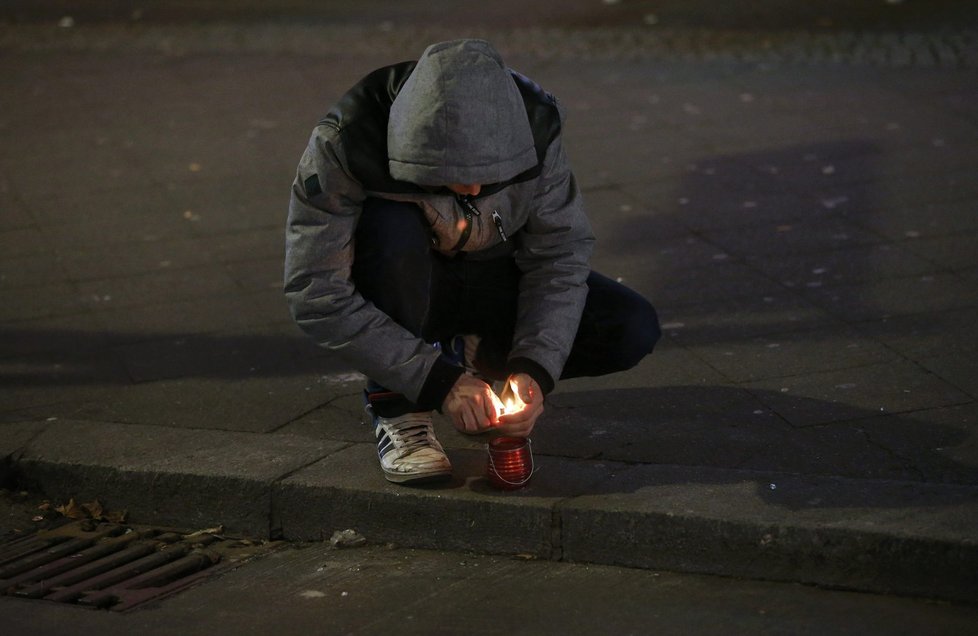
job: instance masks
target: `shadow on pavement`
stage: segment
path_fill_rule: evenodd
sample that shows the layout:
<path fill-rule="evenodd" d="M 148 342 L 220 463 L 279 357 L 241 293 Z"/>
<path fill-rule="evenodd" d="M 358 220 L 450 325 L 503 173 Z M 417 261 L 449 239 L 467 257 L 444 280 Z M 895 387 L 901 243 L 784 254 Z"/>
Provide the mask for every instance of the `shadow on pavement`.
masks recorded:
<path fill-rule="evenodd" d="M 304 374 L 339 372 L 346 369 L 301 334 L 291 336 L 284 333 L 252 333 L 247 335 L 142 333 L 135 336 L 102 332 L 7 327 L 0 334 L 0 351 L 19 354 L 6 360 L 0 376 L 6 386 L 64 386 L 102 384 L 109 385 L 128 384 L 178 378 L 212 377 L 232 380 L 268 376 L 294 376 Z M 111 344 L 126 340 L 134 340 L 126 344 Z"/>
<path fill-rule="evenodd" d="M 832 475 L 856 478 L 919 480 L 967 484 L 978 483 L 978 466 L 964 464 L 951 458 L 952 449 L 970 440 L 972 431 L 963 421 L 939 423 L 922 419 L 924 414 L 884 414 L 833 402 L 755 389 L 695 385 L 637 389 L 625 389 L 558 394 L 551 398 L 546 424 L 534 433 L 534 443 L 539 453 L 616 461 L 676 465 L 700 465 L 734 469 Z M 820 413 L 823 421 L 816 425 L 792 426 L 792 415 Z"/>

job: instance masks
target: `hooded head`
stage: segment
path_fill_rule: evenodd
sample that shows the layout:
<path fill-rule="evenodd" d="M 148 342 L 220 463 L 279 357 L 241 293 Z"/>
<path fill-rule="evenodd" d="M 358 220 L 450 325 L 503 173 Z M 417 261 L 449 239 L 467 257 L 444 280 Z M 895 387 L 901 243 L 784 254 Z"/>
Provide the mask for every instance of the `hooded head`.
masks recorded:
<path fill-rule="evenodd" d="M 535 166 L 538 160 L 525 105 L 511 74 L 503 64 L 499 55 L 486 41 L 466 39 L 435 44 L 427 48 L 391 106 L 387 135 L 390 175 L 396 179 L 428 186 L 455 184 L 485 184 L 505 181 Z"/>

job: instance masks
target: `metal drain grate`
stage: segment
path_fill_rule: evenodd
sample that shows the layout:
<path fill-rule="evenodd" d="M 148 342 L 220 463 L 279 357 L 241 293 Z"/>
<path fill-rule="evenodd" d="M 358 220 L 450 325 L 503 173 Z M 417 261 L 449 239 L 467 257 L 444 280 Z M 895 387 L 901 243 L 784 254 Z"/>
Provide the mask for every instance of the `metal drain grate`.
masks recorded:
<path fill-rule="evenodd" d="M 170 595 L 218 572 L 240 564 L 277 546 L 272 543 L 259 544 L 246 540 L 228 539 L 219 535 L 219 529 L 187 533 L 172 529 L 87 521 L 76 521 L 54 529 L 47 530 L 0 545 L 0 594 L 124 611 L 146 601 Z"/>

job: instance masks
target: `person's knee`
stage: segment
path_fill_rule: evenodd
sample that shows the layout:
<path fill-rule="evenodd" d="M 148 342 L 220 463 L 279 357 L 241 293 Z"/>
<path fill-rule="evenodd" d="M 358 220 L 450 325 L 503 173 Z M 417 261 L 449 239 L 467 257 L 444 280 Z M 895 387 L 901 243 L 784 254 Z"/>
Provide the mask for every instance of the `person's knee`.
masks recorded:
<path fill-rule="evenodd" d="M 639 298 L 622 318 L 622 336 L 619 342 L 619 360 L 623 369 L 628 369 L 637 365 L 643 358 L 652 353 L 661 335 L 661 331 L 657 314 L 651 304 L 643 298 Z"/>

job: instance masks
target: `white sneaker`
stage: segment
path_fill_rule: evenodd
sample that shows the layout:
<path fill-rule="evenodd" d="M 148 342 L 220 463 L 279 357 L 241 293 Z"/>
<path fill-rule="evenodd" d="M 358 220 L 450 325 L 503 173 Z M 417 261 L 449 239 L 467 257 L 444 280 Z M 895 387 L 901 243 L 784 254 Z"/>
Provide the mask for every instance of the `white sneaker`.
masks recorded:
<path fill-rule="evenodd" d="M 378 442 L 378 454 L 382 468 L 388 481 L 403 484 L 446 480 L 450 478 L 452 470 L 451 464 L 441 445 L 435 437 L 430 412 L 417 412 L 391 418 L 373 416 L 376 437 Z M 372 412 L 368 405 L 367 410 Z"/>

